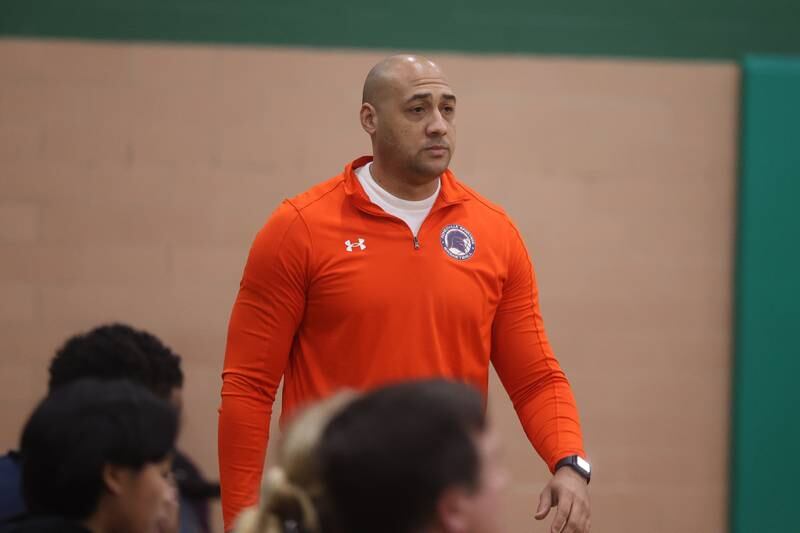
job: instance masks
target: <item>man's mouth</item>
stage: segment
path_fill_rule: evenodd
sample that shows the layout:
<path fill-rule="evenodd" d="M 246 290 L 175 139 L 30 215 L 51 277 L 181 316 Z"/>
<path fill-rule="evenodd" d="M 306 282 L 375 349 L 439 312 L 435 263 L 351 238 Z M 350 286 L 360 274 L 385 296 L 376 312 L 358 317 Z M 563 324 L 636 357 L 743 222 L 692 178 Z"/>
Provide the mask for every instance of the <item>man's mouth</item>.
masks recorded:
<path fill-rule="evenodd" d="M 450 148 L 444 145 L 434 145 L 425 148 L 425 151 L 427 151 L 435 155 L 442 155 L 448 152 Z"/>

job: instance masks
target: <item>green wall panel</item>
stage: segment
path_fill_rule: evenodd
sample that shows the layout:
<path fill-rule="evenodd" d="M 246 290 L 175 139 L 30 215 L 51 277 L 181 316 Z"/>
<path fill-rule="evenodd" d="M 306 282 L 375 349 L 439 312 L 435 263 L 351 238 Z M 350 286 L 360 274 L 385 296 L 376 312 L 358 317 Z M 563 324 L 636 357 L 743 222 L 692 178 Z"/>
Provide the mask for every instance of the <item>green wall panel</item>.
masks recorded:
<path fill-rule="evenodd" d="M 0 35 L 91 38 L 121 40 L 181 41 L 468 51 L 475 52 L 526 53 L 704 58 L 739 58 L 745 53 L 800 53 L 800 8 L 795 0 L 742 0 L 722 2 L 711 0 L 637 0 L 546 2 L 539 0 L 516 0 L 407 3 L 355 0 L 340 2 L 317 0 L 273 1 L 257 0 L 0 0 Z"/>
<path fill-rule="evenodd" d="M 733 457 L 731 511 L 732 530 L 736 533 L 800 532 L 800 520 L 797 516 L 800 437 L 800 289 L 800 59 L 756 57 L 745 60 L 743 71 L 743 112 L 735 332 L 736 352 L 734 386 Z"/>

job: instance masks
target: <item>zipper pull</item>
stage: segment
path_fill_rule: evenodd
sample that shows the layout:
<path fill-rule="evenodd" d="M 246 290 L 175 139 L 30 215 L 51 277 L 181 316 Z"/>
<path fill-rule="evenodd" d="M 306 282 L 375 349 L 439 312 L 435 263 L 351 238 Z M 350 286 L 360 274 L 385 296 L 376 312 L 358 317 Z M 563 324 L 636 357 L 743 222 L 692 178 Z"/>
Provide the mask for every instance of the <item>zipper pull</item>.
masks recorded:
<path fill-rule="evenodd" d="M 416 235 L 413 236 L 414 249 L 418 249 L 420 248 L 420 244 L 418 239 Z"/>

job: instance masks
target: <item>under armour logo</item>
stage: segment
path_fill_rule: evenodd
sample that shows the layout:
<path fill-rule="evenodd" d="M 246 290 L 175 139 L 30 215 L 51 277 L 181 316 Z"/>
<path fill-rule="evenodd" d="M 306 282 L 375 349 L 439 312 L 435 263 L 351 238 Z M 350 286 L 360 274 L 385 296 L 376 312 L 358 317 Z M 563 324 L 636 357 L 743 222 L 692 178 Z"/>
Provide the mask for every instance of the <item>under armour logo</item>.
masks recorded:
<path fill-rule="evenodd" d="M 354 248 L 358 247 L 361 251 L 366 249 L 365 240 L 366 239 L 360 238 L 354 243 L 349 240 L 345 240 L 346 250 L 348 252 L 352 252 Z"/>

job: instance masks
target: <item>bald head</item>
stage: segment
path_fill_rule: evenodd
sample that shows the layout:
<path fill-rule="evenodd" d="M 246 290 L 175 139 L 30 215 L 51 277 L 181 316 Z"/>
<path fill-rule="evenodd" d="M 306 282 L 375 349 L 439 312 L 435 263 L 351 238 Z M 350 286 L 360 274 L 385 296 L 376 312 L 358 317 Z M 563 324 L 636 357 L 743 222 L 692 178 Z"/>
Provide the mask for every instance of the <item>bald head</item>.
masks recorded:
<path fill-rule="evenodd" d="M 435 181 L 447 168 L 455 146 L 455 119 L 456 97 L 439 66 L 429 59 L 414 55 L 395 55 L 382 60 L 371 69 L 364 83 L 363 99 L 359 114 L 362 129 L 371 136 L 374 158 L 372 168 L 373 175 L 384 185 L 393 178 L 398 188 L 388 190 L 399 197 L 412 200 L 426 198 L 432 194 Z M 410 185 L 413 191 L 403 190 Z"/>
<path fill-rule="evenodd" d="M 437 64 L 422 56 L 402 54 L 388 57 L 378 63 L 369 71 L 364 84 L 362 98 L 362 103 L 369 103 L 375 107 L 395 90 L 401 90 L 416 81 L 433 80 L 438 79 L 446 82 L 443 72 Z"/>

